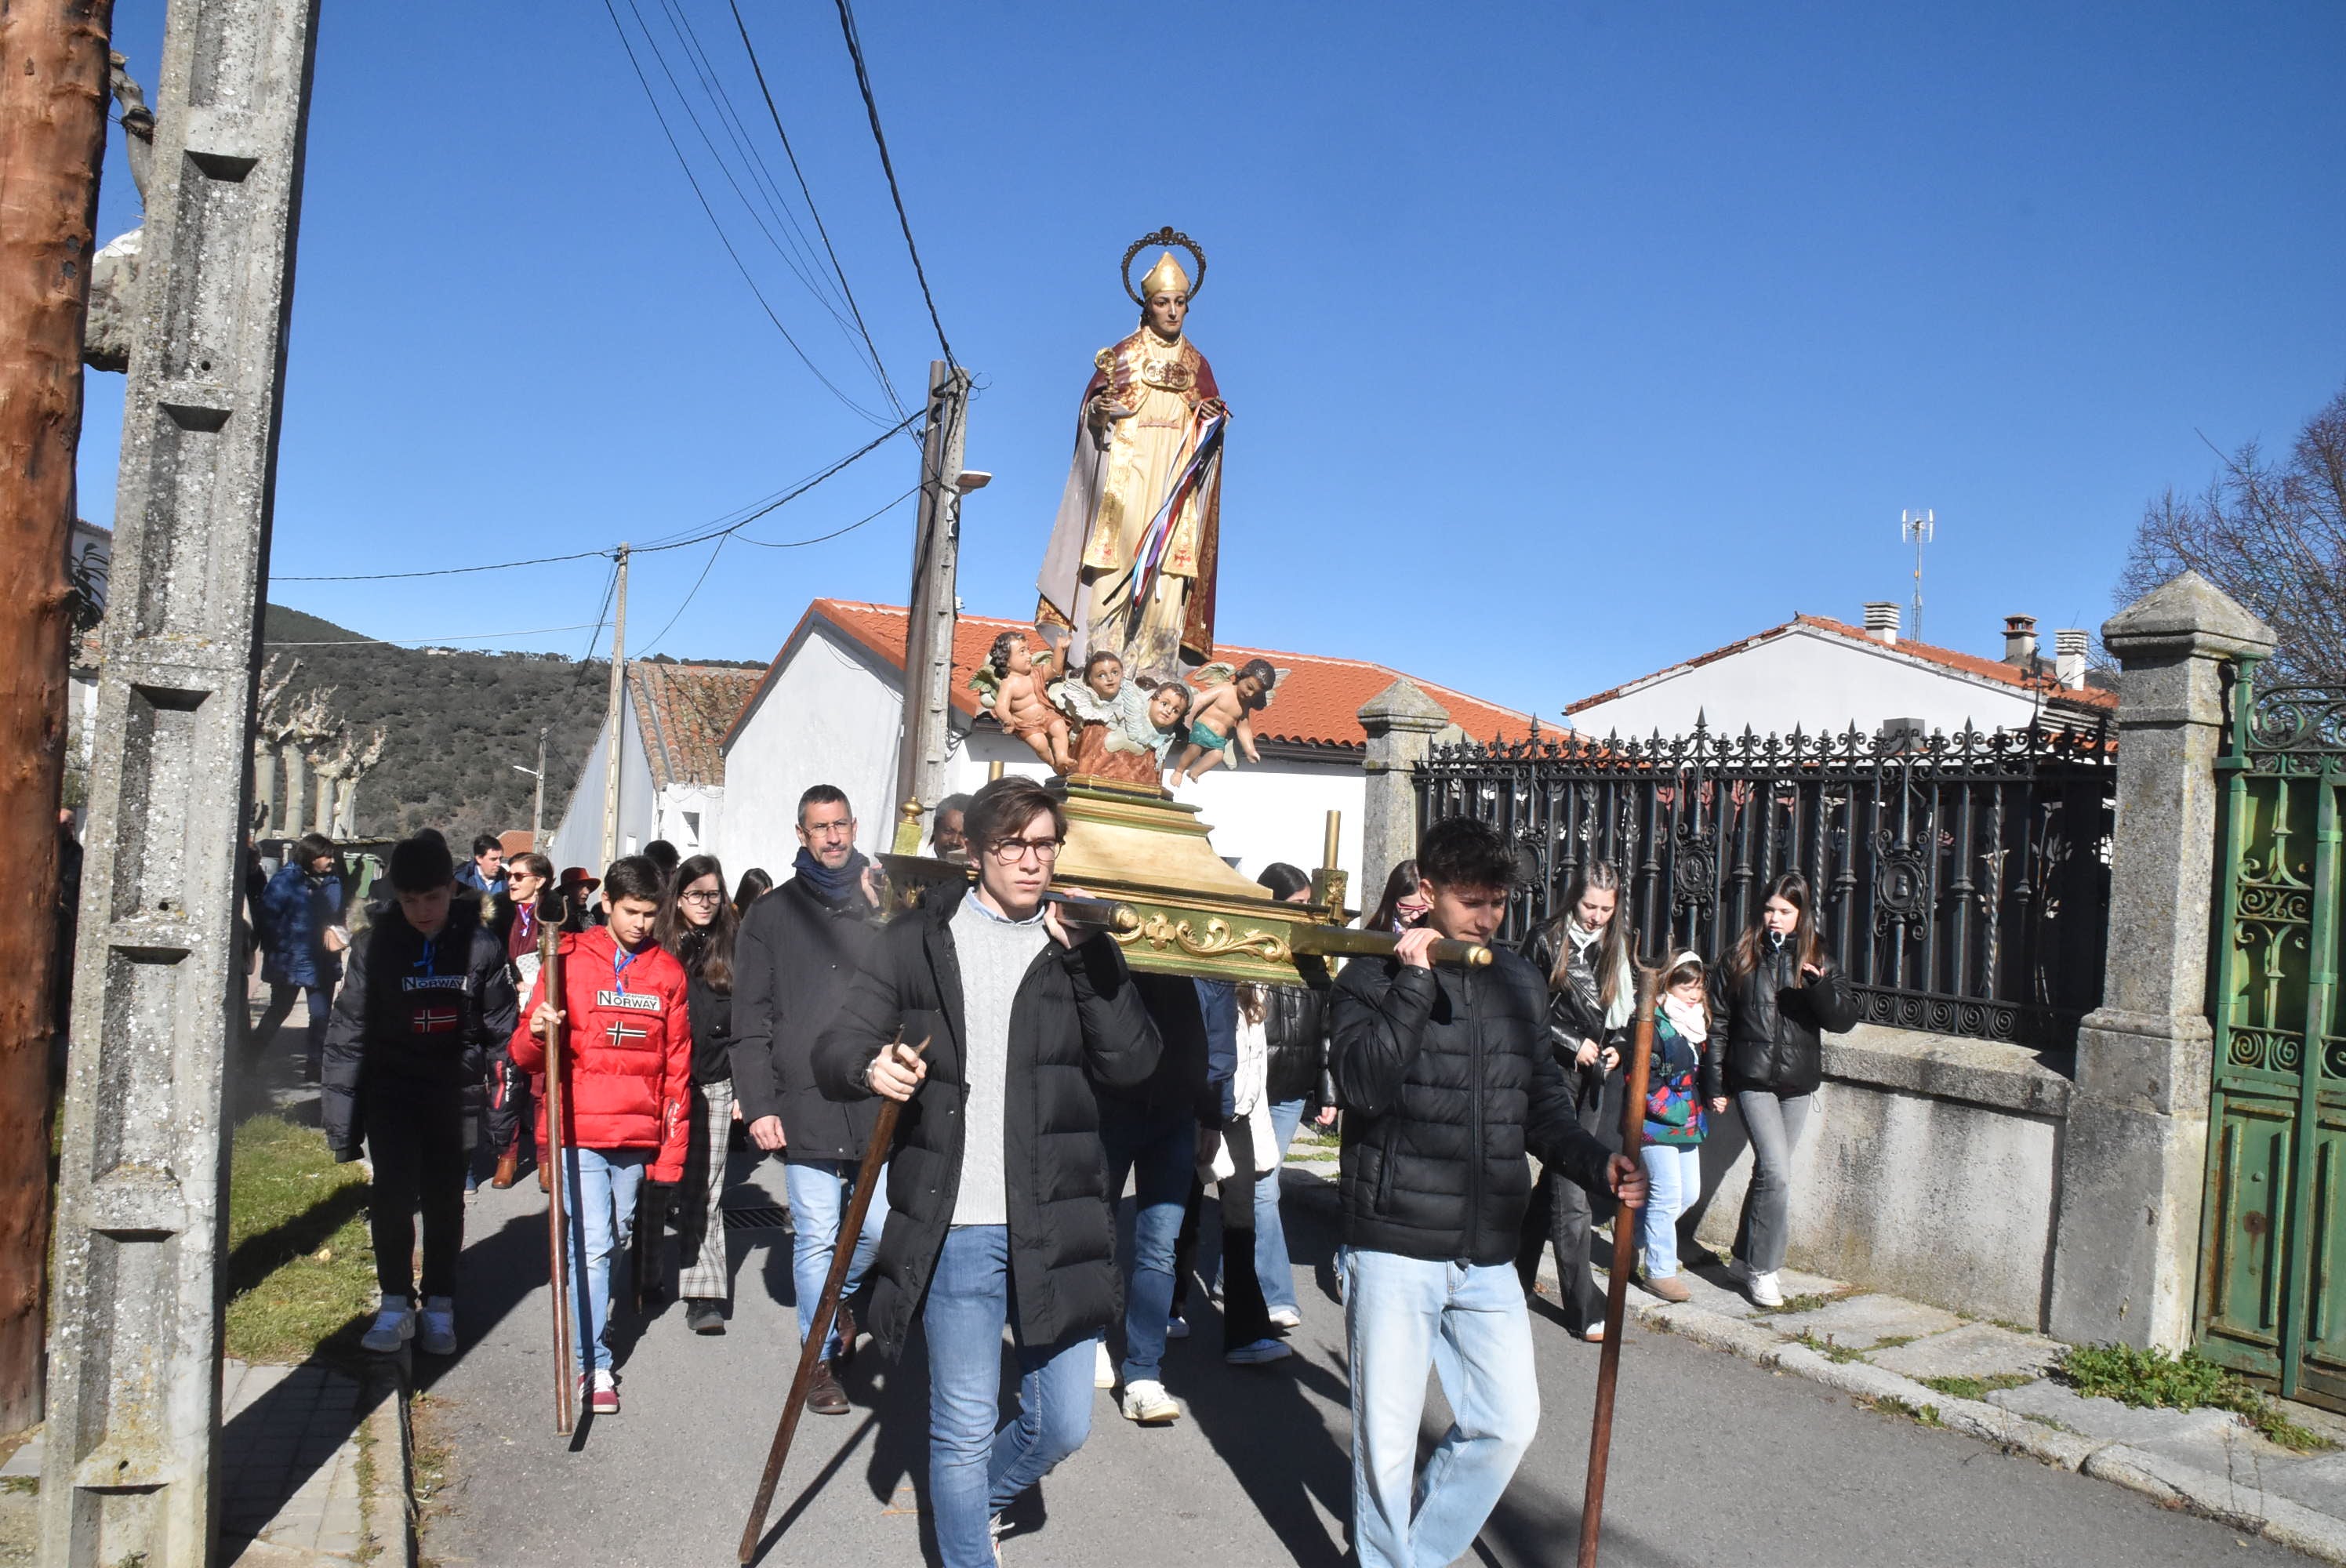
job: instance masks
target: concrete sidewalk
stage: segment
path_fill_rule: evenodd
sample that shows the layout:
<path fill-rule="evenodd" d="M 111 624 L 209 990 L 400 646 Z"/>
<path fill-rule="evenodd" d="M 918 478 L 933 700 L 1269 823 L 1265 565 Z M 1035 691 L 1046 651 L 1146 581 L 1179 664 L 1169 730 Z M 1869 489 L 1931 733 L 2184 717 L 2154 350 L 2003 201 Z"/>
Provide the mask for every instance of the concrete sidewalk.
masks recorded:
<path fill-rule="evenodd" d="M 408 1458 L 402 1369 L 388 1361 L 361 1376 L 323 1363 L 257 1367 L 232 1360 L 224 1363 L 219 1550 L 216 1560 L 227 1568 L 332 1568 L 365 1563 L 377 1568 L 412 1568 L 414 1557 L 407 1491 Z M 0 1467 L 12 1502 L 35 1502 L 46 1443 L 38 1432 Z"/>
<path fill-rule="evenodd" d="M 1723 1268 L 1708 1261 L 1679 1276 L 1693 1294 L 1686 1304 L 1668 1304 L 1633 1285 L 1627 1301 L 1634 1321 L 1835 1389 L 1873 1406 L 1986 1441 L 2058 1468 L 2109 1481 L 2326 1561 L 2346 1564 L 2346 1420 L 2305 1406 L 2286 1406 L 2290 1417 L 2341 1446 L 2308 1455 L 2274 1445 L 2231 1411 L 2133 1408 L 2106 1398 L 2086 1399 L 2048 1375 L 2066 1347 L 2052 1339 L 1788 1268 L 1781 1274 L 1786 1309 L 1759 1309 L 1732 1286 Z M 1290 1160 L 1289 1196 L 1335 1207 L 1335 1161 L 1307 1156 Z M 1552 1298 L 1557 1283 L 1552 1249 L 1543 1255 L 1539 1285 Z"/>

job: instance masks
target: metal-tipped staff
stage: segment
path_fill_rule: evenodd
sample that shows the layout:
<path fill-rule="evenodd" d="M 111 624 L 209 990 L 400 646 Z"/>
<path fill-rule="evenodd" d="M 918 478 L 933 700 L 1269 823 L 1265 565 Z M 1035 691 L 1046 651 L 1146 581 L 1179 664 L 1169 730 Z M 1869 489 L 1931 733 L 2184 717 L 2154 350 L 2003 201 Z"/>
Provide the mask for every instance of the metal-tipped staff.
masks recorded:
<path fill-rule="evenodd" d="M 1577 1561 L 1578 1568 L 1596 1568 L 1627 1288 L 1636 1253 L 1638 1212 L 1624 1207 L 1616 1209 L 1613 1247 Z M 1630 1159 L 1638 1161 L 1653 1042 L 1657 974 L 1644 973 L 1641 980 L 1623 1115 L 1622 1148 Z"/>
<path fill-rule="evenodd" d="M 738 1561 L 745 1565 L 753 1560 L 815 1370 L 820 1363 L 880 1172 L 886 1161 L 903 1102 L 883 1097 L 856 1180 L 855 1189 L 842 1217 L 831 1264 L 801 1350 L 800 1360 L 739 1548 Z M 925 1039 L 911 1052 L 915 1060 L 924 1054 L 931 1041 Z"/>
<path fill-rule="evenodd" d="M 576 1391 L 570 1326 L 564 1162 L 562 1156 L 565 1098 L 563 1084 L 563 1025 L 558 1023 L 550 1027 L 546 1044 L 545 1103 L 546 1135 L 544 1156 L 551 1175 L 547 1214 L 556 1381 L 555 1415 L 556 1434 L 567 1436 L 574 1429 Z M 539 905 L 539 975 L 543 999 L 559 1013 L 563 1009 L 564 994 L 560 949 L 560 900 L 556 896 L 551 919 L 545 900 Z"/>

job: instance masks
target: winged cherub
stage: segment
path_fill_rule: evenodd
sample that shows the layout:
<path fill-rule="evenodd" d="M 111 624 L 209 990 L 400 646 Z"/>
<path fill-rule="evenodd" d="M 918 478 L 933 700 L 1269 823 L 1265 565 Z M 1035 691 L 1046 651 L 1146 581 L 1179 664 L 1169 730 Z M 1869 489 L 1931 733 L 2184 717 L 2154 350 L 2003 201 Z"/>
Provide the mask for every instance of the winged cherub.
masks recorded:
<path fill-rule="evenodd" d="M 970 685 L 1006 732 L 1025 741 L 1056 774 L 1072 771 L 1068 718 L 1046 697 L 1046 672 L 1055 657 L 1048 648 L 1037 653 L 1024 634 L 1007 631 L 995 639 L 986 661 L 973 676 Z"/>
<path fill-rule="evenodd" d="M 1230 748 L 1235 744 L 1250 762 L 1260 764 L 1251 722 L 1251 714 L 1267 707 L 1280 673 L 1265 660 L 1250 659 L 1233 672 L 1227 663 L 1209 664 L 1198 671 L 1198 693 L 1189 714 L 1190 738 L 1177 767 L 1181 777 L 1194 781 L 1219 764 L 1231 762 Z"/>

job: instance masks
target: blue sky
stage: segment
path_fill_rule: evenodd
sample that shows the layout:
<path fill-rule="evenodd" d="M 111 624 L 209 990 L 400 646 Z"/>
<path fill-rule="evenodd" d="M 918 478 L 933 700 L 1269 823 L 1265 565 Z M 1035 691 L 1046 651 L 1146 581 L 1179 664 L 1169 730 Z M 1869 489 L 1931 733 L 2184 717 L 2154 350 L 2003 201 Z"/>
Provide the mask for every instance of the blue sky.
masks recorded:
<path fill-rule="evenodd" d="M 2147 497 L 2206 482 L 2217 446 L 2285 440 L 2346 382 L 2346 103 L 2335 91 L 2346 9 L 2329 1 L 2035 5 L 1277 5 L 1155 8 L 864 0 L 862 35 L 912 219 L 955 354 L 978 375 L 968 462 L 998 476 L 965 510 L 962 596 L 975 613 L 1022 615 L 1062 484 L 1089 356 L 1132 328 L 1114 265 L 1128 240 L 1168 222 L 1199 238 L 1211 267 L 1190 325 L 1231 402 L 1219 630 L 1234 642 L 1368 657 L 1549 716 L 1572 699 L 1806 611 L 1842 616 L 1910 591 L 1901 508 L 1935 508 L 1924 631 L 1932 641 L 1993 653 L 2005 613 L 2096 626 Z M 273 547 L 273 599 L 392 639 L 576 626 L 595 620 L 606 568 L 590 562 L 418 582 L 291 583 L 284 576 L 460 565 L 675 535 L 787 487 L 877 433 L 807 372 L 764 315 L 694 199 L 598 0 L 327 5 L 318 54 Z M 777 101 L 891 375 L 909 399 L 935 355 L 831 5 L 743 0 Z M 629 642 L 683 657 L 770 657 L 812 596 L 903 601 L 910 560 L 911 507 L 809 549 L 677 550 L 638 558 Z M 762 239 L 680 118 L 695 166 L 767 299 L 829 377 L 862 402 L 880 398 L 842 335 Z M 855 522 L 913 484 L 917 453 L 902 439 L 745 532 L 789 542 Z M 772 169 L 790 179 L 722 0 L 637 0 L 656 37 L 676 47 L 664 5 L 686 15 Z M 92 375 L 83 454 L 83 514 L 111 518 L 121 378 Z M 117 0 L 117 46 L 153 90 L 159 0 Z M 117 147 L 102 193 L 102 238 L 137 219 Z M 468 643 L 583 651 L 586 629 Z"/>

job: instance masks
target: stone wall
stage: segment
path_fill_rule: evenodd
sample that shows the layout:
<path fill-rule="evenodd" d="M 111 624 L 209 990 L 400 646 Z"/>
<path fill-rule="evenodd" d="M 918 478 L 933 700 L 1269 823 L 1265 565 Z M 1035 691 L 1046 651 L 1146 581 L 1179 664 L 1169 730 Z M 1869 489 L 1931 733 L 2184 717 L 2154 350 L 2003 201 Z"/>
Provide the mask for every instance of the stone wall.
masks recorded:
<path fill-rule="evenodd" d="M 2064 1128 L 2073 1084 L 2032 1050 L 1862 1024 L 1847 1035 L 1826 1037 L 1826 1079 L 1796 1156 L 1790 1265 L 1984 1318 L 2041 1327 L 2049 1289 Z M 1718 1120 L 1705 1152 L 1706 1203 L 1696 1221 L 1698 1239 L 1724 1252 L 1733 1239 L 1752 1160 L 1733 1111 Z"/>

